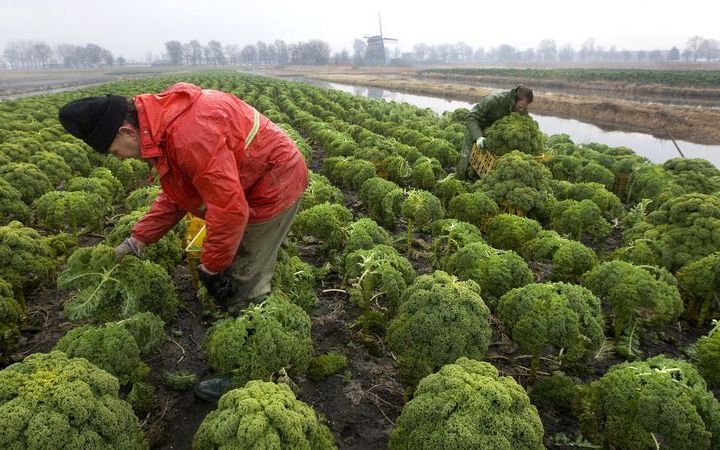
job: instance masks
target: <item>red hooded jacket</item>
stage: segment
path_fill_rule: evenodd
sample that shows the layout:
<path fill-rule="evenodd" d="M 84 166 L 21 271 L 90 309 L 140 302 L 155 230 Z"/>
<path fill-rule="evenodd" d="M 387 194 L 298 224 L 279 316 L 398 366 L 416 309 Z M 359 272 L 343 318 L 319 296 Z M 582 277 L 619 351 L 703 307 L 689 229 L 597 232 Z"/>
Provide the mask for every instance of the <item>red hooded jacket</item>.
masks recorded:
<path fill-rule="evenodd" d="M 259 129 L 246 149 L 246 141 L 254 125 L 254 109 L 233 95 L 213 90 L 205 90 L 189 83 L 178 83 L 160 94 L 144 94 L 134 98 L 139 118 L 141 157 L 150 160 L 158 173 L 162 190 L 149 211 L 133 228 L 132 236 L 147 244 L 156 242 L 188 212 L 206 219 L 206 233 L 200 262 L 210 271 L 219 271 L 232 264 L 247 224 L 268 221 L 289 207 L 301 197 L 308 182 L 307 167 L 296 145 L 283 131 L 264 116 L 259 115 Z"/>

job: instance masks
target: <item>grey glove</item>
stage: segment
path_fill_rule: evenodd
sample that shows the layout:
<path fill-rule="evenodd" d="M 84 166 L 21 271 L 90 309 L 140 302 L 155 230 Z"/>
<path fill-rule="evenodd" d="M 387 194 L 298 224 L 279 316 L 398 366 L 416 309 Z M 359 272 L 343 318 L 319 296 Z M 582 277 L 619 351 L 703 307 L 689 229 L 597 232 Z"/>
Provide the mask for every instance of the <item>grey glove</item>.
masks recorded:
<path fill-rule="evenodd" d="M 484 141 L 485 143 L 485 139 L 482 135 L 481 137 L 478 137 L 476 141 L 476 144 L 479 148 L 483 149 L 485 148 Z"/>
<path fill-rule="evenodd" d="M 122 243 L 115 248 L 115 252 L 116 260 L 119 261 L 128 254 L 132 254 L 137 257 L 141 257 L 144 244 L 136 239 L 131 237 L 125 239 Z"/>

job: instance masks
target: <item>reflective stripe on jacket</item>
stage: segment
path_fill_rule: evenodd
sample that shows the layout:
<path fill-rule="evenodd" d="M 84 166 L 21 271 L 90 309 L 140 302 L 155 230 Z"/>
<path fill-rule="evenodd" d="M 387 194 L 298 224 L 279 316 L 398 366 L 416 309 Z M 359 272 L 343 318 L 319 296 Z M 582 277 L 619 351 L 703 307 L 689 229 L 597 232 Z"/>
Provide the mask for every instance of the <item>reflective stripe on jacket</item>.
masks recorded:
<path fill-rule="evenodd" d="M 141 156 L 151 161 L 159 176 L 162 190 L 149 211 L 133 228 L 132 235 L 144 243 L 156 242 L 183 217 L 186 211 L 205 219 L 207 234 L 203 244 L 201 261 L 209 271 L 220 271 L 232 263 L 247 224 L 268 221 L 292 205 L 302 194 L 308 182 L 307 166 L 294 142 L 277 126 L 233 95 L 213 90 L 204 90 L 189 83 L 178 83 L 160 94 L 146 94 L 135 97 L 140 127 Z M 248 142 L 256 120 L 260 120 L 254 137 Z"/>

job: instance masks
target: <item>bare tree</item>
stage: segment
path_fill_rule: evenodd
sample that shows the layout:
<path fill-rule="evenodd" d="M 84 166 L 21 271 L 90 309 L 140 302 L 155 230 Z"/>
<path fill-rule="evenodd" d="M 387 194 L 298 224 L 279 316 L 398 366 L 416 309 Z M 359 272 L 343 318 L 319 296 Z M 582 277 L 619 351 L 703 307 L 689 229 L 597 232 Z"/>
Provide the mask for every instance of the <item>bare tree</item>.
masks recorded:
<path fill-rule="evenodd" d="M 584 42 L 578 54 L 580 60 L 583 61 L 590 60 L 594 58 L 595 50 L 595 39 L 591 37 Z"/>
<path fill-rule="evenodd" d="M 256 44 L 257 52 L 257 57 L 258 63 L 262 65 L 267 64 L 268 56 L 267 44 L 262 41 L 258 41 Z"/>
<path fill-rule="evenodd" d="M 458 50 L 458 54 L 460 61 L 467 62 L 472 61 L 473 57 L 473 51 L 472 47 L 462 41 L 456 44 Z"/>
<path fill-rule="evenodd" d="M 353 44 L 353 50 L 352 63 L 357 66 L 363 64 L 365 59 L 365 55 L 367 50 L 367 44 L 364 40 L 358 39 L 354 39 Z"/>
<path fill-rule="evenodd" d="M 278 65 L 278 50 L 275 44 L 268 44 L 267 51 L 268 64 Z"/>
<path fill-rule="evenodd" d="M 418 61 L 424 61 L 425 58 L 428 51 L 428 46 L 423 43 L 419 43 L 414 45 L 413 50 Z"/>
<path fill-rule="evenodd" d="M 165 42 L 165 45 L 170 63 L 172 65 L 178 66 L 182 65 L 183 59 L 183 49 L 182 45 L 179 41 L 175 40 Z"/>
<path fill-rule="evenodd" d="M 201 44 L 196 40 L 190 40 L 189 44 L 191 48 L 191 52 L 190 61 L 193 66 L 200 64 L 202 60 L 203 53 Z"/>
<path fill-rule="evenodd" d="M 282 40 L 276 40 L 274 43 L 277 49 L 278 53 L 277 64 L 283 66 L 289 63 L 289 52 L 287 44 Z"/>
<path fill-rule="evenodd" d="M 216 40 L 212 40 L 208 42 L 208 46 L 212 54 L 213 64 L 218 65 L 222 65 L 226 64 L 226 59 L 224 54 L 222 44 Z"/>
<path fill-rule="evenodd" d="M 693 61 L 697 61 L 698 57 L 698 51 L 700 46 L 704 39 L 703 37 L 696 35 L 688 39 L 686 45 L 686 49 L 692 55 Z"/>
<path fill-rule="evenodd" d="M 540 60 L 544 62 L 555 62 L 557 59 L 557 49 L 555 40 L 551 39 L 543 39 L 539 44 L 537 49 L 537 53 Z"/>
<path fill-rule="evenodd" d="M 257 48 L 253 45 L 247 45 L 241 50 L 242 62 L 245 64 L 251 64 L 251 65 L 256 63 L 257 53 Z"/>
<path fill-rule="evenodd" d="M 720 46 L 717 40 L 711 39 L 703 39 L 699 45 L 696 52 L 698 58 L 705 59 L 705 61 L 710 62 L 716 60 L 720 55 L 718 54 Z"/>
<path fill-rule="evenodd" d="M 232 45 L 226 45 L 225 50 L 227 54 L 229 60 L 229 64 L 234 65 L 239 65 L 241 62 L 241 51 L 238 45 L 230 44 Z"/>

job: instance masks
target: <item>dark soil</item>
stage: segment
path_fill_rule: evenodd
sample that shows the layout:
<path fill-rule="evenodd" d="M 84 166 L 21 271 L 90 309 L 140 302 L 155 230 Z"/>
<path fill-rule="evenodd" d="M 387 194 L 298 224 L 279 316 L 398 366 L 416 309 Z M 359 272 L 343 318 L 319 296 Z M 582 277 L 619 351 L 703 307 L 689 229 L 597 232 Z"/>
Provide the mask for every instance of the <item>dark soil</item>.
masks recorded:
<path fill-rule="evenodd" d="M 343 282 L 335 272 L 329 272 L 317 290 L 318 301 L 311 314 L 312 332 L 316 356 L 332 351 L 344 353 L 348 359 L 348 368 L 319 382 L 300 376 L 288 383 L 295 388 L 298 398 L 312 406 L 327 422 L 340 449 L 354 450 L 387 448 L 389 436 L 406 400 L 407 387 L 398 380 L 395 357 L 384 345 L 384 330 L 363 331 L 356 323 L 362 311 L 349 301 Z M 192 389 L 178 393 L 162 384 L 160 375 L 162 371 L 195 373 L 199 379 L 211 377 L 201 344 L 207 330 L 216 317 L 199 303 L 187 266 L 180 266 L 174 275 L 174 281 L 182 304 L 177 321 L 166 326 L 166 338 L 160 348 L 145 358 L 152 371 L 147 380 L 156 390 L 156 406 L 147 416 L 139 418 L 151 447 L 157 449 L 190 449 L 195 432 L 204 418 L 217 405 L 195 399 Z M 50 351 L 57 341 L 74 325 L 65 319 L 61 308 L 68 293 L 58 291 L 50 281 L 27 294 L 27 321 L 15 361 L 32 353 Z M 511 376 L 526 389 L 532 390 L 529 373 L 530 357 L 522 354 L 506 334 L 498 320 L 492 317 L 493 333 L 486 360 L 496 366 L 502 375 Z M 697 328 L 682 321 L 642 338 L 643 358 L 663 354 L 671 357 L 686 358 L 685 349 L 708 331 L 708 326 Z M 559 366 L 557 354 L 544 354 L 537 377 L 547 376 L 560 368 L 585 384 L 600 377 L 613 365 L 624 361 L 608 346 L 584 367 L 570 369 Z M 540 407 L 539 412 L 545 428 L 545 446 L 558 449 L 574 447 L 560 442 L 572 441 L 578 436 L 579 428 L 576 418 L 548 407 Z M 431 237 L 421 232 L 416 234 L 411 250 L 402 247 L 419 275 L 432 272 L 429 256 Z M 327 260 L 312 243 L 300 243 L 297 250 L 302 259 L 318 267 L 325 265 Z M 529 264 L 538 282 L 547 281 L 551 268 L 548 263 L 536 262 Z M 608 253 L 621 244 L 621 231 L 616 229 L 597 251 Z M 358 217 L 364 214 L 355 193 L 344 189 L 346 204 Z M 322 153 L 317 150 L 311 167 L 318 172 Z M 405 236 L 403 223 L 398 223 L 397 236 Z"/>

